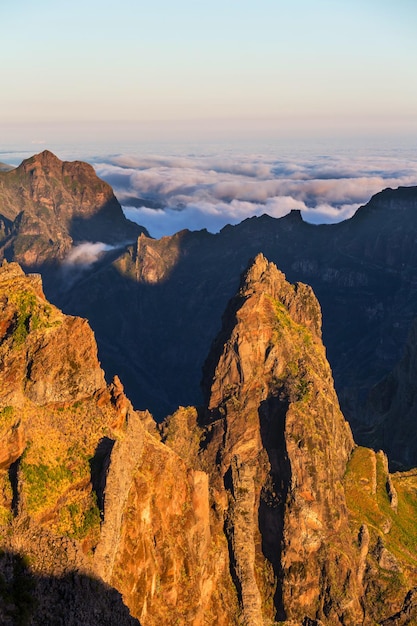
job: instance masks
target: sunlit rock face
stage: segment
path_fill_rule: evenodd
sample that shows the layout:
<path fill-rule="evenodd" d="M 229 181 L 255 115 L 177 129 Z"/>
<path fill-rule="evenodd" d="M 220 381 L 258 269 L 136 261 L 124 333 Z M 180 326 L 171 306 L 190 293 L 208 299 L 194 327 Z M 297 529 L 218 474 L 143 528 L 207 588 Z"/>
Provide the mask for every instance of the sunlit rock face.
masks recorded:
<path fill-rule="evenodd" d="M 345 625 L 397 624 L 415 618 L 416 567 L 411 547 L 417 539 L 414 521 L 416 479 L 413 472 L 390 476 L 386 456 L 354 445 L 349 427 L 340 412 L 322 342 L 320 307 L 311 289 L 303 284 L 290 285 L 276 266 L 259 254 L 243 275 L 239 291 L 225 311 L 222 330 L 213 346 L 204 370 L 205 407 L 181 407 L 157 428 L 149 412 L 135 412 L 118 378 L 106 385 L 92 331 L 85 320 L 66 316 L 45 299 L 39 275 L 26 276 L 16 262 L 0 267 L 0 544 L 0 616 L 3 624 L 15 624 L 24 614 L 28 624 L 52 623 L 58 613 L 66 624 L 117 624 L 150 626 L 184 624 L 234 626 L 262 626 L 266 623 Z M 23 584 L 26 594 L 16 593 Z"/>
<path fill-rule="evenodd" d="M 151 625 L 185 623 L 203 626 L 209 618 L 222 625 L 237 624 L 238 606 L 229 568 L 228 549 L 222 526 L 211 524 L 208 474 L 199 468 L 197 458 L 191 462 L 163 444 L 150 413 L 134 411 L 117 378 L 107 386 L 99 363 L 94 336 L 86 320 L 65 315 L 45 299 L 39 275 L 26 276 L 16 263 L 4 263 L 0 270 L 0 543 L 2 554 L 0 560 L 1 590 L 0 615 L 4 624 L 15 623 L 21 613 L 29 614 L 28 624 L 54 623 L 53 613 L 63 616 L 63 623 L 96 624 L 114 623 Z M 26 596 L 13 595 L 13 589 L 31 580 Z M 196 433 L 195 410 L 184 410 L 191 418 Z"/>
<path fill-rule="evenodd" d="M 245 624 L 263 624 L 265 619 L 293 619 L 318 618 L 334 623 L 343 615 L 344 623 L 355 624 L 361 615 L 355 573 L 356 557 L 351 546 L 341 538 L 349 535 L 346 506 L 342 484 L 347 461 L 354 446 L 351 432 L 340 411 L 321 339 L 321 310 L 310 288 L 304 284 L 290 285 L 275 265 L 258 255 L 244 277 L 239 293 L 231 302 L 223 318 L 223 330 L 216 342 L 206 366 L 207 424 L 207 445 L 202 455 L 208 467 L 216 467 L 213 479 L 218 490 L 226 489 L 227 498 L 223 498 L 223 514 L 226 519 L 226 531 Z M 342 580 L 348 580 L 344 606 L 337 600 Z"/>

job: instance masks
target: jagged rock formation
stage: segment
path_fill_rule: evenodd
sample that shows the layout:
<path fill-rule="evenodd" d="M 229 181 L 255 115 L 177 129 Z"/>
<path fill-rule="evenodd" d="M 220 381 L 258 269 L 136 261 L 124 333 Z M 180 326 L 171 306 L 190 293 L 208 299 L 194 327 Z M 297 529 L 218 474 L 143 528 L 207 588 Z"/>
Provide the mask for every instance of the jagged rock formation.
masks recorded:
<path fill-rule="evenodd" d="M 417 313 L 417 293 L 415 240 L 417 236 L 417 188 L 387 189 L 375 196 L 350 219 L 340 224 L 319 226 L 304 223 L 296 210 L 279 220 L 265 216 L 246 220 L 239 225 L 226 227 L 218 235 L 185 231 L 158 241 L 140 234 L 143 230 L 126 220 L 109 186 L 98 179 L 89 165 L 80 162 L 64 163 L 47 151 L 24 161 L 18 168 L 0 173 L 0 256 L 20 261 L 26 268 L 36 268 L 42 272 L 48 297 L 67 312 L 88 318 L 96 333 L 104 366 L 110 377 L 119 374 L 135 406 L 151 409 L 159 420 L 180 405 L 201 403 L 199 388 L 200 371 L 213 339 L 221 325 L 221 314 L 238 286 L 239 276 L 250 258 L 262 251 L 283 270 L 291 281 L 302 280 L 312 285 L 323 309 L 324 338 L 342 406 L 359 442 L 381 446 L 391 438 L 384 432 L 402 411 L 397 401 L 391 405 L 396 417 L 381 416 L 363 408 L 369 389 L 389 372 L 399 358 L 410 326 Z M 111 252 L 91 268 L 68 278 L 68 267 L 59 265 L 74 243 L 86 240 L 120 244 L 136 239 L 136 243 L 125 249 Z M 395 447 L 396 463 L 407 467 L 417 462 L 416 444 L 404 437 Z M 377 424 L 375 429 L 370 422 L 370 414 Z"/>
<path fill-rule="evenodd" d="M 342 485 L 343 474 L 353 446 L 350 430 L 340 411 L 321 339 L 321 315 L 319 306 L 310 288 L 302 284 L 290 285 L 283 274 L 259 254 L 246 276 L 238 295 L 230 304 L 223 318 L 223 329 L 208 361 L 207 373 L 212 372 L 207 390 L 208 402 L 207 443 L 203 456 L 208 467 L 215 467 L 214 483 L 219 491 L 225 487 L 227 495 L 224 511 L 233 569 L 243 611 L 243 625 L 262 625 L 265 619 L 322 619 L 329 623 L 357 624 L 361 613 L 353 571 L 356 557 L 341 538 L 348 533 L 346 509 Z M 346 586 L 343 602 L 340 597 L 340 586 Z M 265 606 L 265 590 L 269 599 L 269 606 Z M 337 571 L 332 567 L 335 559 L 338 563 Z"/>
<path fill-rule="evenodd" d="M 92 167 L 85 162 L 63 162 L 50 152 L 47 150 L 26 160 L 18 167 L 9 171 L 0 171 L 0 249 L 1 254 L 10 260 L 18 261 L 27 268 L 39 267 L 44 263 L 63 259 L 69 251 L 74 241 L 99 241 L 111 244 L 132 241 L 143 229 L 125 219 L 122 210 L 109 185 L 97 177 Z"/>
<path fill-rule="evenodd" d="M 340 412 L 322 342 L 320 308 L 310 288 L 302 284 L 290 285 L 276 267 L 260 254 L 247 270 L 238 293 L 225 312 L 222 331 L 213 346 L 205 368 L 206 408 L 180 408 L 161 425 L 159 434 L 149 413 L 134 411 L 117 378 L 108 386 L 98 363 L 94 339 L 86 321 L 67 317 L 44 299 L 39 276 L 25 276 L 17 264 L 4 264 L 0 269 L 0 546 L 0 617 L 3 623 L 105 624 L 259 626 L 285 620 L 289 626 L 315 625 L 401 624 L 416 618 L 413 590 L 417 584 L 415 550 L 416 477 L 412 472 L 390 476 L 385 455 L 354 447 L 350 429 Z"/>
<path fill-rule="evenodd" d="M 97 350 L 92 332 L 85 320 L 65 316 L 45 300 L 38 275 L 25 276 L 18 265 L 5 263 L 0 270 L 1 333 L 0 356 L 0 526 L 1 548 L 8 556 L 0 561 L 0 595 L 5 605 L 0 604 L 5 625 L 22 612 L 28 612 L 27 623 L 132 624 L 190 623 L 201 626 L 209 615 L 220 624 L 234 624 L 234 592 L 228 568 L 226 539 L 211 532 L 207 473 L 190 467 L 170 448 L 162 444 L 150 414 L 134 412 L 118 379 L 107 386 L 97 359 Z M 30 593 L 21 598 L 13 592 L 21 580 L 31 580 Z M 122 594 L 133 618 L 114 589 Z M 116 603 L 110 614 L 110 602 Z M 95 601 L 88 606 L 94 593 Z"/>
<path fill-rule="evenodd" d="M 115 262 L 115 266 L 119 269 L 124 276 L 129 277 L 140 283 L 156 284 L 167 278 L 178 260 L 180 252 L 180 245 L 184 232 L 180 232 L 170 237 L 164 237 L 159 240 L 153 240 L 146 236 L 142 233 L 137 241 L 137 246 L 129 248 L 126 254 Z"/>
<path fill-rule="evenodd" d="M 246 273 L 237 297 L 230 302 L 223 319 L 223 329 L 214 345 L 205 369 L 206 412 L 198 416 L 183 410 L 172 416 L 162 428 L 166 443 L 183 454 L 190 464 L 198 455 L 201 465 L 209 474 L 214 512 L 220 525 L 222 521 L 229 546 L 230 565 L 241 609 L 240 623 L 251 626 L 283 620 L 290 624 L 371 624 L 399 613 L 415 620 L 415 610 L 405 597 L 416 581 L 414 554 L 402 546 L 406 535 L 410 548 L 417 535 L 410 527 L 415 498 L 410 497 L 416 478 L 408 475 L 389 476 L 386 456 L 358 448 L 351 457 L 353 443 L 349 428 L 340 412 L 321 340 L 321 318 L 319 306 L 310 288 L 302 284 L 290 285 L 276 267 L 260 255 Z M 359 462 L 363 451 L 369 456 L 369 467 Z M 200 424 L 203 434 L 197 437 L 193 419 Z"/>
<path fill-rule="evenodd" d="M 311 284 L 321 304 L 323 312 L 323 335 L 343 410 L 361 442 L 369 442 L 367 415 L 363 409 L 369 389 L 390 371 L 399 358 L 412 321 L 417 313 L 417 291 L 415 245 L 417 234 L 416 188 L 383 191 L 378 194 L 351 219 L 339 224 L 318 226 L 305 223 L 296 211 L 278 220 L 265 216 L 246 220 L 237 226 L 227 226 L 216 236 L 203 231 L 192 233 L 185 231 L 158 241 L 143 236 L 113 263 L 87 275 L 68 292 L 58 297 L 53 289 L 49 292 L 67 312 L 87 316 L 96 331 L 106 372 L 120 375 L 135 405 L 150 408 L 160 419 L 179 405 L 200 403 L 199 373 L 214 337 L 220 328 L 222 311 L 239 286 L 239 276 L 251 258 L 261 251 L 281 268 L 291 281 L 302 281 Z M 114 327 L 122 330 L 115 350 Z M 146 371 L 138 365 L 138 361 L 147 363 Z M 105 321 L 101 313 L 104 308 L 107 314 Z"/>

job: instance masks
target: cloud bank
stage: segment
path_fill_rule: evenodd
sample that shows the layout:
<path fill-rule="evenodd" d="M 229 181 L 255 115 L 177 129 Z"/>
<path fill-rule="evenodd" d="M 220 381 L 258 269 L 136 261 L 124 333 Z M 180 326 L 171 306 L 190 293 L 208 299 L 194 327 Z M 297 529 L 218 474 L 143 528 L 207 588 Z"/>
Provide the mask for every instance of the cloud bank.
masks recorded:
<path fill-rule="evenodd" d="M 417 160 L 408 154 L 394 154 L 370 157 L 352 154 L 325 156 L 282 158 L 278 159 L 263 155 L 183 156 L 151 156 L 119 155 L 110 157 L 95 164 L 97 173 L 111 184 L 128 218 L 146 227 L 153 237 L 172 234 L 184 228 L 195 230 L 205 228 L 211 232 L 217 232 L 227 224 L 236 224 L 246 218 L 265 213 L 273 217 L 281 217 L 293 209 L 301 210 L 304 220 L 315 224 L 337 222 L 351 217 L 360 205 L 367 203 L 371 196 L 387 187 L 417 185 Z"/>

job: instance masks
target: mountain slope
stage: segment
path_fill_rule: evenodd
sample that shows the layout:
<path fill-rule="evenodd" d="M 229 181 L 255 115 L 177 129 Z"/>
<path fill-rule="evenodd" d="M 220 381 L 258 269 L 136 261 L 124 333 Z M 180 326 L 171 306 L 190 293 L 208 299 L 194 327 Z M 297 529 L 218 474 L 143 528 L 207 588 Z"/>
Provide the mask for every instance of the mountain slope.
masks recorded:
<path fill-rule="evenodd" d="M 45 300 L 38 275 L 25 276 L 17 263 L 5 264 L 0 268 L 0 442 L 0 614 L 8 618 L 28 612 L 25 623 L 100 624 L 161 624 L 190 623 L 203 626 L 205 615 L 215 615 L 219 624 L 236 624 L 233 585 L 228 571 L 227 541 L 210 529 L 207 474 L 186 464 L 178 455 L 161 443 L 150 414 L 134 412 L 117 378 L 107 386 L 97 358 L 97 348 L 87 320 L 65 316 Z M 24 596 L 12 590 L 31 581 Z M 115 589 L 122 595 L 133 619 Z M 84 596 L 77 591 L 84 587 Z"/>
<path fill-rule="evenodd" d="M 132 241 L 143 229 L 125 219 L 122 210 L 109 185 L 97 177 L 92 167 L 84 162 L 63 162 L 50 152 L 46 150 L 41 153 L 23 161 L 20 166 L 10 171 L 0 172 L 0 213 L 3 229 L 2 253 L 10 260 L 18 261 L 27 267 L 33 267 L 65 257 L 74 241 L 100 241 L 111 244 Z"/>
<path fill-rule="evenodd" d="M 3 263 L 0 272 L 0 616 L 5 624 L 24 623 L 35 626 L 43 623 L 172 626 L 176 624 L 235 626 L 259 626 L 284 622 L 291 626 L 400 624 L 416 618 L 415 587 L 417 583 L 415 555 L 416 476 L 413 472 L 390 476 L 384 454 L 355 447 L 349 427 L 340 412 L 321 338 L 321 310 L 310 287 L 302 284 L 291 285 L 274 265 L 259 254 L 242 278 L 240 289 L 225 311 L 222 328 L 205 366 L 205 407 L 180 408 L 157 429 L 149 413 L 134 411 L 117 378 L 107 386 L 98 362 L 93 334 L 86 321 L 66 316 L 45 300 L 38 275 L 25 276 L 18 265 Z"/>
<path fill-rule="evenodd" d="M 176 405 L 200 402 L 199 373 L 214 337 L 220 328 L 222 312 L 238 286 L 240 274 L 251 258 L 261 251 L 282 269 L 291 281 L 300 280 L 311 284 L 321 304 L 323 312 L 323 335 L 342 405 L 356 432 L 361 436 L 361 423 L 367 419 L 361 412 L 369 389 L 391 369 L 400 356 L 411 323 L 417 313 L 417 289 L 415 240 L 417 235 L 416 187 L 405 190 L 387 190 L 376 196 L 350 220 L 336 225 L 316 226 L 304 222 L 296 211 L 280 219 L 264 217 L 249 219 L 236 226 L 227 226 L 216 236 L 203 231 L 191 233 L 187 231 L 156 241 L 143 236 L 112 264 L 86 275 L 71 291 L 58 295 L 53 286 L 48 292 L 66 311 L 87 316 L 96 331 L 103 361 L 107 371 L 120 374 L 135 404 L 142 407 L 148 406 L 160 417 L 174 409 Z M 114 327 L 121 329 L 121 338 L 114 337 Z M 146 364 L 146 372 L 137 365 L 137 360 Z"/>

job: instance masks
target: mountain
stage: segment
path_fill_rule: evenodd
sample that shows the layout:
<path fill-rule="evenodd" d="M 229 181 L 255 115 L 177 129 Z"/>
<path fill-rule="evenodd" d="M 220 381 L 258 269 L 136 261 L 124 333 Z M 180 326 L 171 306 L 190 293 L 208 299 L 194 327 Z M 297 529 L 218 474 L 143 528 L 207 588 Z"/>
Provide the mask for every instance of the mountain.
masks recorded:
<path fill-rule="evenodd" d="M 218 234 L 184 231 L 157 241 L 143 235 L 133 245 L 114 259 L 87 274 L 67 292 L 58 294 L 54 286 L 46 285 L 47 293 L 67 312 L 87 316 L 96 332 L 105 371 L 120 374 L 135 405 L 150 408 L 160 419 L 177 405 L 202 402 L 199 387 L 200 372 L 213 338 L 220 328 L 222 312 L 238 286 L 240 275 L 250 259 L 262 252 L 282 269 L 291 281 L 303 281 L 312 285 L 323 310 L 323 336 L 341 404 L 360 441 L 367 421 L 364 411 L 365 400 L 370 389 L 389 372 L 400 357 L 412 322 L 417 313 L 416 240 L 417 236 L 416 187 L 379 193 L 351 219 L 338 224 L 318 226 L 305 223 L 296 210 L 279 220 L 265 216 L 246 220 L 237 226 L 227 226 Z M 119 328 L 120 334 L 115 338 L 113 328 Z"/>
<path fill-rule="evenodd" d="M 128 241 L 133 241 L 144 229 L 126 220 L 110 186 L 98 178 L 90 165 L 82 162 L 63 162 L 50 152 L 46 150 L 41 153 L 23 161 L 20 166 L 9 171 L 0 171 L 0 233 L 3 239 L 0 245 L 2 255 L 8 259 L 17 261 L 27 268 L 38 268 L 64 258 L 69 252 L 73 244 L 80 241 L 103 242 L 109 244 L 124 244 Z"/>
<path fill-rule="evenodd" d="M 119 624 L 204 623 L 204 614 L 219 615 L 219 623 L 233 624 L 234 592 L 228 569 L 226 541 L 210 530 L 207 474 L 186 464 L 179 456 L 162 443 L 150 414 L 134 412 L 117 378 L 107 386 L 97 358 L 96 342 L 86 320 L 65 316 L 44 299 L 39 276 L 25 276 L 18 265 L 5 263 L 0 270 L 1 331 L 0 438 L 0 498 L 0 615 L 4 624 Z"/>
<path fill-rule="evenodd" d="M 339 409 L 331 375 L 321 340 L 321 310 L 310 288 L 302 284 L 290 285 L 275 266 L 259 254 L 243 279 L 238 295 L 230 302 L 223 318 L 223 327 L 206 364 L 207 432 L 203 461 L 210 468 L 216 490 L 226 487 L 227 497 L 223 514 L 234 576 L 243 613 L 243 624 L 263 624 L 265 619 L 286 620 L 326 619 L 331 624 L 343 618 L 344 623 L 357 623 L 360 614 L 359 595 L 355 578 L 351 578 L 345 592 L 351 603 L 347 612 L 339 605 L 339 584 L 355 570 L 355 554 L 344 537 L 349 533 L 346 513 L 339 516 L 337 512 L 346 511 L 342 480 L 353 445 L 351 432 Z M 331 563 L 338 557 L 339 571 L 332 570 Z"/>
<path fill-rule="evenodd" d="M 341 414 L 321 337 L 321 312 L 310 286 L 289 283 L 275 265 L 259 254 L 242 276 L 239 289 L 226 308 L 220 332 L 204 365 L 204 406 L 180 407 L 157 428 L 149 413 L 134 411 L 117 378 L 107 385 L 98 361 L 95 341 L 87 321 L 65 315 L 45 299 L 39 275 L 25 275 L 17 264 L 4 262 L 0 270 L 0 451 L 0 617 L 3 624 L 138 624 L 145 626 L 216 623 L 222 626 L 259 626 L 282 623 L 292 626 L 403 624 L 416 620 L 416 472 L 390 475 L 385 454 L 355 447 L 348 424 Z"/>
<path fill-rule="evenodd" d="M 47 297 L 67 313 L 87 317 L 94 328 L 99 346 L 100 357 L 109 380 L 118 374 L 136 408 L 150 409 L 159 421 L 179 405 L 201 404 L 200 373 L 214 337 L 220 329 L 222 312 L 238 287 L 240 275 L 250 259 L 262 251 L 294 282 L 300 280 L 312 285 L 323 311 L 323 336 L 341 405 L 359 443 L 384 446 L 386 424 L 375 415 L 375 429 L 371 423 L 373 411 L 365 401 L 371 389 L 391 371 L 402 355 L 409 330 L 417 313 L 416 242 L 417 236 L 417 188 L 386 189 L 375 196 L 350 219 L 340 224 L 317 226 L 305 223 L 297 210 L 278 220 L 265 216 L 249 219 L 236 226 L 227 226 L 218 234 L 185 231 L 155 241 L 140 228 L 126 220 L 109 186 L 98 179 L 90 166 L 79 162 L 64 163 L 47 151 L 28 159 L 13 171 L 0 173 L 0 256 L 21 262 L 26 269 L 41 271 Z M 411 440 L 405 437 L 403 446 L 398 447 L 397 467 L 417 465 L 417 450 L 413 451 Z M 81 242 L 95 242 L 89 257 L 73 261 Z"/>

